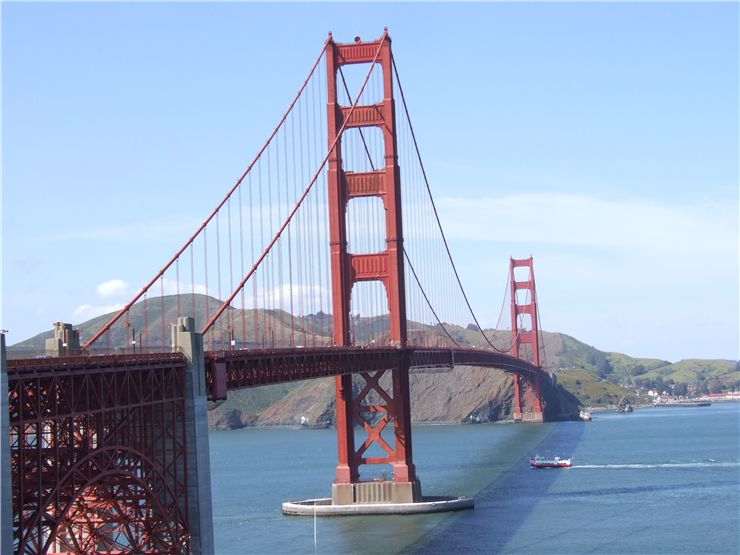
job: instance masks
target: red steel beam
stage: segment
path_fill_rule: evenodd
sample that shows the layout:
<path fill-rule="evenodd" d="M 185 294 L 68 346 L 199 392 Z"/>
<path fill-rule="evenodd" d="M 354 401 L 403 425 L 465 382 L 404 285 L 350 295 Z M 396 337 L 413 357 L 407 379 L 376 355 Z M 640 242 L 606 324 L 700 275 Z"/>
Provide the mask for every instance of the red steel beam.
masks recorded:
<path fill-rule="evenodd" d="M 346 182 L 346 190 L 348 198 L 369 197 L 373 196 L 382 198 L 385 194 L 384 182 L 385 174 L 384 170 L 370 172 L 344 172 L 343 176 Z"/>

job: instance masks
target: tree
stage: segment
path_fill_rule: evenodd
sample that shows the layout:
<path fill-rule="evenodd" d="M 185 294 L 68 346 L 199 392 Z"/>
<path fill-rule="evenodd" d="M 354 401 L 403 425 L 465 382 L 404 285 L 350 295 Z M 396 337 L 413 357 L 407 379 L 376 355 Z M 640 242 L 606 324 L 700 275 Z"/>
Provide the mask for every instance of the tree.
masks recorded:
<path fill-rule="evenodd" d="M 597 370 L 597 374 L 600 378 L 604 378 L 611 373 L 613 369 L 611 365 L 606 358 L 601 352 L 594 350 L 590 352 L 587 358 L 588 363 L 594 366 Z"/>
<path fill-rule="evenodd" d="M 720 380 L 716 378 L 712 378 L 706 382 L 709 393 L 721 393 L 725 389 L 724 385 Z"/>
<path fill-rule="evenodd" d="M 638 376 L 646 373 L 647 369 L 642 364 L 638 364 L 632 368 L 631 373 L 632 376 Z"/>
<path fill-rule="evenodd" d="M 657 390 L 658 394 L 667 389 L 666 385 L 660 375 L 653 380 L 653 387 Z"/>

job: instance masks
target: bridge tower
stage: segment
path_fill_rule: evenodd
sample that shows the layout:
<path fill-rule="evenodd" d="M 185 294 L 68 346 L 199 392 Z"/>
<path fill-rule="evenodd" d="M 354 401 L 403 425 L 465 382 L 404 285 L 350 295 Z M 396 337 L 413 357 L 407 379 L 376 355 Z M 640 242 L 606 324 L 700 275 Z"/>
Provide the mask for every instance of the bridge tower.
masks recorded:
<path fill-rule="evenodd" d="M 378 41 L 335 44 L 330 35 L 326 48 L 328 88 L 328 139 L 331 150 L 328 165 L 328 185 L 334 345 L 347 347 L 353 343 L 350 334 L 350 306 L 353 284 L 363 281 L 381 281 L 387 294 L 390 322 L 390 340 L 396 347 L 405 348 L 407 341 L 400 181 L 396 139 L 396 127 L 393 92 L 391 42 L 386 30 Z M 421 500 L 421 494 L 412 458 L 409 394 L 408 360 L 402 357 L 399 365 L 381 382 L 384 372 L 361 373 L 365 386 L 354 396 L 352 374 L 336 377 L 336 412 L 338 439 L 338 465 L 332 491 L 332 503 L 338 505 L 371 502 L 406 503 Z M 347 252 L 347 208 L 351 198 L 376 197 L 382 200 L 385 211 L 386 250 L 365 255 Z M 337 97 L 337 73 L 342 66 L 350 64 L 370 64 L 374 61 L 381 67 L 383 80 L 383 99 L 374 105 L 340 106 Z M 372 172 L 354 172 L 342 166 L 342 131 L 352 128 L 375 127 L 381 130 L 384 147 L 384 167 Z M 376 482 L 361 482 L 359 468 L 361 464 L 390 464 L 393 469 L 393 481 L 379 489 Z M 356 447 L 354 429 L 356 423 L 362 425 L 367 435 L 363 443 Z M 371 457 L 364 455 L 373 442 L 385 452 L 385 456 Z M 393 445 L 381 438 L 381 432 L 392 424 Z"/>
<path fill-rule="evenodd" d="M 512 343 L 511 354 L 516 357 L 526 359 L 536 366 L 540 366 L 540 353 L 537 303 L 533 265 L 533 257 L 525 259 L 510 259 L 510 277 L 512 332 Z M 528 422 L 543 422 L 543 416 L 540 385 L 540 371 L 533 378 L 523 374 L 514 374 L 514 420 Z M 515 269 L 519 267 L 527 268 L 527 279 L 516 281 Z"/>

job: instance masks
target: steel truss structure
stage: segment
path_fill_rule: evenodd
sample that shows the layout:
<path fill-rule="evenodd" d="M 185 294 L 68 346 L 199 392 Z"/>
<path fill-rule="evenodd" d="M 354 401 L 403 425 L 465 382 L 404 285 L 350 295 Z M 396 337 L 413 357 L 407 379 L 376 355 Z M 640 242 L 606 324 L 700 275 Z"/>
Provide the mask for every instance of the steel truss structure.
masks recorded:
<path fill-rule="evenodd" d="M 19 554 L 66 553 L 187 553 L 189 548 L 187 502 L 187 456 L 184 381 L 185 361 L 181 354 L 168 354 L 16 360 L 8 361 L 10 435 L 14 529 L 14 551 Z"/>

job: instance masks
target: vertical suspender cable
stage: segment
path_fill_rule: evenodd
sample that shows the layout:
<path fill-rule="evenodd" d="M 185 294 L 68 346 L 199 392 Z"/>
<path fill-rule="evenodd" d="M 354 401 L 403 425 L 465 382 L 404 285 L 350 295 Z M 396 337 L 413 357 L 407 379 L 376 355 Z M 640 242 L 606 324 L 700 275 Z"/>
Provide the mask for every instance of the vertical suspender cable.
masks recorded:
<path fill-rule="evenodd" d="M 215 222 L 216 234 L 216 269 L 217 287 L 216 289 L 219 302 L 222 302 L 221 285 L 221 263 L 220 232 L 220 212 L 216 214 Z M 214 338 L 215 334 L 212 333 L 212 344 L 213 346 L 213 341 L 218 340 L 219 344 L 223 341 L 223 334 L 222 321 L 219 321 L 218 337 Z"/>
<path fill-rule="evenodd" d="M 207 322 L 210 318 L 209 305 L 209 294 L 208 271 L 208 260 L 207 237 L 207 230 L 205 227 L 203 231 L 204 261 L 205 290 L 204 305 L 204 315 Z M 211 349 L 213 349 L 213 333 L 211 333 L 210 339 Z M 205 336 L 204 339 L 205 342 Z"/>
<path fill-rule="evenodd" d="M 324 168 L 330 156 L 347 124 L 355 110 L 357 103 L 369 80 L 370 75 L 368 72 L 362 85 L 356 101 L 353 104 L 347 114 L 346 118 L 329 148 L 327 153 L 324 157 L 320 166 L 304 190 L 293 209 L 265 249 L 248 274 L 243 277 L 238 286 L 224 302 L 214 315 L 204 327 L 202 333 L 207 332 L 237 294 L 239 289 L 243 287 L 269 253 L 297 212 Z M 375 65 L 380 54 L 383 42 L 387 35 L 384 33 L 377 51 L 371 65 Z"/>
<path fill-rule="evenodd" d="M 296 344 L 295 339 L 295 323 L 294 302 L 293 279 L 292 261 L 293 257 L 293 249 L 292 230 L 290 225 L 287 229 L 288 236 L 288 271 L 289 293 L 290 327 L 290 343 L 293 348 Z M 295 188 L 295 140 L 294 117 L 291 111 L 290 129 L 291 127 L 291 141 L 292 163 L 292 176 L 293 188 Z M 285 141 L 286 149 L 285 157 L 286 171 L 286 200 L 294 198 L 289 195 L 290 190 L 289 185 L 291 180 L 288 177 L 288 167 L 287 144 L 287 140 Z"/>
<path fill-rule="evenodd" d="M 259 188 L 259 196 L 258 200 L 259 210 L 259 222 L 260 248 L 263 248 L 264 244 L 264 227 L 263 206 L 262 173 L 262 164 L 261 160 L 258 166 Z M 262 324 L 257 332 L 261 338 L 260 345 L 263 349 L 265 346 L 265 336 L 266 318 L 264 306 L 258 305 L 257 290 L 255 288 L 255 309 L 259 306 L 263 313 Z M 266 266 L 261 266 L 262 289 L 266 288 Z"/>
<path fill-rule="evenodd" d="M 233 242 L 232 235 L 231 200 L 230 198 L 227 204 L 228 240 L 229 266 L 229 287 L 233 290 L 234 281 L 233 276 L 233 250 L 232 246 Z M 229 311 L 228 335 L 227 339 L 228 343 L 228 349 L 233 349 L 234 347 L 231 342 L 235 339 L 234 318 L 234 310 Z"/>
<path fill-rule="evenodd" d="M 190 256 L 191 290 L 191 315 L 194 319 L 196 315 L 195 310 L 195 281 L 194 258 L 194 248 L 192 242 L 189 248 Z"/>
<path fill-rule="evenodd" d="M 243 219 L 243 214 L 242 209 L 243 205 L 242 194 L 242 187 L 239 187 L 238 195 L 239 213 L 239 231 L 240 253 L 240 268 L 241 272 L 240 275 L 244 275 L 244 242 Z M 240 294 L 241 298 L 241 332 L 242 346 L 246 348 L 246 316 L 245 293 L 243 287 Z"/>
<path fill-rule="evenodd" d="M 398 71 L 395 63 L 395 59 L 391 57 L 392 66 L 397 80 L 404 110 L 419 162 L 420 168 L 426 185 L 434 215 L 441 233 L 447 255 L 451 263 L 455 277 L 469 311 L 484 338 L 493 349 L 499 352 L 504 352 L 495 347 L 484 333 L 482 328 L 469 302 L 453 260 L 441 224 L 431 192 L 419 149 L 410 119 L 408 108 L 398 74 Z"/>
<path fill-rule="evenodd" d="M 180 279 L 179 260 L 179 256 L 175 263 L 176 269 L 176 313 L 175 318 L 179 318 L 182 314 L 181 310 L 180 287 Z"/>
<path fill-rule="evenodd" d="M 324 56 L 330 38 L 328 38 L 304 82 L 301 86 L 287 110 L 256 156 L 227 194 L 195 232 L 159 272 L 112 318 L 89 340 L 82 346 L 83 350 L 87 350 L 92 344 L 118 321 L 145 293 L 171 266 L 179 257 L 195 240 L 219 211 L 248 174 L 270 144 L 273 138 L 302 94 Z"/>
<path fill-rule="evenodd" d="M 166 344 L 166 324 L 165 320 L 166 316 L 165 304 L 164 289 L 164 275 L 160 279 L 160 288 L 161 310 L 161 339 L 160 343 L 161 351 L 164 352 Z"/>
<path fill-rule="evenodd" d="M 283 324 L 283 309 L 284 309 L 282 265 L 283 250 L 282 248 L 283 242 L 281 237 L 277 244 L 277 288 L 278 286 L 277 301 L 278 305 L 275 314 L 275 320 L 280 327 L 280 345 L 282 348 L 285 344 L 285 327 Z M 276 154 L 276 184 L 277 202 L 276 200 L 278 221 L 282 221 L 281 179 L 280 166 L 280 146 L 279 142 L 280 134 L 278 133 L 275 144 Z"/>
<path fill-rule="evenodd" d="M 252 304 L 251 308 L 252 312 L 252 343 L 253 347 L 259 346 L 258 334 L 257 287 L 257 279 L 254 279 L 252 285 Z M 254 247 L 254 243 L 255 239 L 254 234 L 254 215 L 252 178 L 252 174 L 250 172 L 249 179 L 250 183 L 249 192 L 249 207 L 250 221 L 249 225 L 250 229 L 250 260 L 253 261 L 255 256 Z M 243 271 L 241 275 L 245 275 Z"/>

